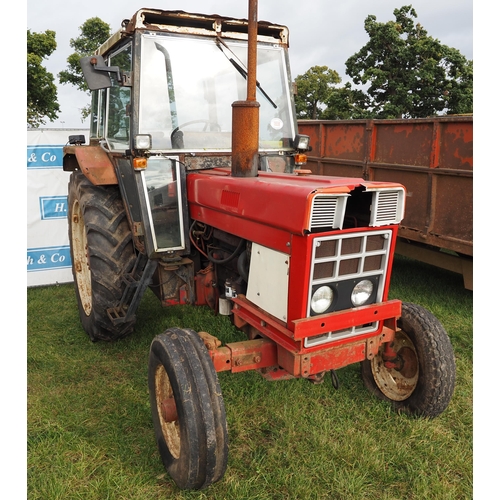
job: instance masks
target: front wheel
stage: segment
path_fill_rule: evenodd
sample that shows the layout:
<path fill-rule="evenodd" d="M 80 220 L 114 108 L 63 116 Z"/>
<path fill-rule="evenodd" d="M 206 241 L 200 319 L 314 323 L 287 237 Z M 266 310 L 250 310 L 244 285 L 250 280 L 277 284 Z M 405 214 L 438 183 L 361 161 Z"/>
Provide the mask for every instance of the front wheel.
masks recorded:
<path fill-rule="evenodd" d="M 454 391 L 456 372 L 453 349 L 447 333 L 437 318 L 424 308 L 415 304 L 402 303 L 402 315 L 398 322 L 399 331 L 397 331 L 392 346 L 393 351 L 397 352 L 397 359 L 390 364 L 385 362 L 383 358 L 384 345 L 382 345 L 378 354 L 371 360 L 366 360 L 361 363 L 361 373 L 364 384 L 370 391 L 382 400 L 391 401 L 396 410 L 425 417 L 436 417 L 446 409 Z"/>
<path fill-rule="evenodd" d="M 206 348 L 199 335 L 191 329 L 170 328 L 153 339 L 150 349 L 148 368 L 148 382 L 153 422 L 158 449 L 165 468 L 180 489 L 202 489 L 219 480 L 225 473 L 228 455 L 228 441 L 225 409 L 216 371 Z"/>

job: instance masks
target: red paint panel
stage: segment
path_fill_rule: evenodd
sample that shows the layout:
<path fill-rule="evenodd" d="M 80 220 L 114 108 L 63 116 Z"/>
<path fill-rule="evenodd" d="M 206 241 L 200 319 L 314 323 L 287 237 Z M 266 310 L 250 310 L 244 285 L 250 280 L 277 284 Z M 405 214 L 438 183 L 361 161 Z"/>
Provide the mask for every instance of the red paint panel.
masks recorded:
<path fill-rule="evenodd" d="M 432 122 L 419 124 L 409 123 L 408 125 L 385 123 L 379 123 L 375 125 L 377 130 L 376 149 L 373 162 L 389 164 L 420 166 L 430 166 L 433 141 L 433 126 Z"/>
<path fill-rule="evenodd" d="M 261 223 L 236 217 L 234 215 L 203 207 L 190 204 L 190 214 L 191 218 L 197 220 L 237 236 L 276 250 L 288 254 L 290 253 L 290 243 L 291 237 L 290 233 Z"/>
<path fill-rule="evenodd" d="M 365 146 L 364 142 L 367 126 L 365 122 L 360 123 L 353 121 L 351 124 L 343 123 L 336 126 L 329 124 L 324 126 L 325 141 L 324 156 L 335 158 L 353 160 L 363 160 L 365 156 Z"/>
<path fill-rule="evenodd" d="M 237 234 L 237 226 L 246 223 L 261 224 L 295 234 L 302 234 L 307 227 L 309 218 L 310 197 L 316 192 L 344 193 L 349 192 L 360 183 L 361 179 L 323 177 L 311 175 L 307 176 L 262 172 L 256 177 L 232 177 L 228 169 L 214 169 L 210 171 L 191 173 L 187 176 L 188 199 L 192 218 L 199 220 L 204 208 L 226 214 L 231 214 L 238 219 L 231 222 L 233 226 L 229 232 Z"/>
<path fill-rule="evenodd" d="M 308 376 L 325 371 L 329 371 L 333 369 L 338 369 L 362 361 L 366 359 L 366 340 L 355 342 L 311 354 L 310 364 L 308 372 Z"/>
<path fill-rule="evenodd" d="M 287 318 L 290 326 L 292 321 L 296 319 L 305 317 L 307 313 L 308 294 L 310 275 L 310 268 L 312 257 L 312 243 L 313 235 L 301 237 L 292 235 L 292 255 L 290 260 L 289 283 L 288 306 Z"/>
<path fill-rule="evenodd" d="M 436 175 L 434 182 L 434 215 L 430 229 L 431 234 L 441 237 L 451 235 L 454 239 L 459 240 L 464 243 L 468 243 L 472 244 L 473 239 L 473 192 L 471 188 L 471 177 L 465 177 L 441 175 L 441 176 Z M 472 246 L 471 244 L 470 251 L 472 254 Z"/>
<path fill-rule="evenodd" d="M 438 167 L 473 171 L 473 125 L 472 120 L 469 122 L 457 122 L 443 123 L 441 135 L 442 136 Z"/>
<path fill-rule="evenodd" d="M 387 319 L 401 316 L 401 301 L 397 300 L 391 300 L 386 302 L 355 308 L 345 311 L 341 311 L 293 321 L 293 327 L 294 337 L 296 340 L 333 331 L 341 330 L 377 321 L 383 321 Z"/>

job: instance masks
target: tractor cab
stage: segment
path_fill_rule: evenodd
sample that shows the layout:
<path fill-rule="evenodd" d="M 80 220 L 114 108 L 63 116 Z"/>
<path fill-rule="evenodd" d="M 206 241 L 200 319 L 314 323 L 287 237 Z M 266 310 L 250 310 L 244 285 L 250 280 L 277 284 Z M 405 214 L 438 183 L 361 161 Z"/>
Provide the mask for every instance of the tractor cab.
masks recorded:
<path fill-rule="evenodd" d="M 129 21 L 124 21 L 122 29 L 99 48 L 95 56 L 83 58 L 81 64 L 92 95 L 92 109 L 91 138 L 102 140 L 110 151 L 131 151 L 134 156 L 170 155 L 197 158 L 187 163 L 190 170 L 217 166 L 227 166 L 230 159 L 232 130 L 232 103 L 246 99 L 248 68 L 248 42 L 246 32 L 246 21 L 220 17 L 142 9 Z M 261 159 L 259 168 L 263 170 L 289 172 L 293 170 L 297 129 L 288 59 L 288 31 L 286 27 L 260 22 L 257 37 L 257 98 L 259 105 L 259 151 Z"/>
<path fill-rule="evenodd" d="M 187 253 L 189 249 L 185 179 L 189 171 L 231 166 L 234 137 L 252 133 L 240 118 L 237 132 L 233 131 L 232 105 L 245 99 L 248 81 L 248 48 L 247 21 L 173 11 L 141 9 L 129 20 L 123 21 L 122 28 L 97 50 L 95 55 L 82 58 L 81 65 L 88 85 L 92 92 L 90 141 L 116 160 L 113 168 L 122 169 L 122 189 L 128 198 L 140 200 L 131 214 L 140 236 L 144 235 L 148 255 L 153 256 L 166 252 Z M 307 149 L 308 141 L 298 135 L 288 58 L 288 28 L 260 21 L 257 30 L 256 104 L 258 108 L 258 171 L 290 173 L 300 164 L 301 152 Z M 126 165 L 131 161 L 136 175 L 132 177 Z"/>

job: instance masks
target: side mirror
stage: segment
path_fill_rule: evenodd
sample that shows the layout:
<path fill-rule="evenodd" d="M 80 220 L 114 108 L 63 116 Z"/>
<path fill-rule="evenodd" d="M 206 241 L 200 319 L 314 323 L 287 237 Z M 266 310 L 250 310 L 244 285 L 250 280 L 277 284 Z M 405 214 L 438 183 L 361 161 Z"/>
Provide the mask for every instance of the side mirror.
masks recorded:
<path fill-rule="evenodd" d="M 85 80 L 90 90 L 97 90 L 112 87 L 110 73 L 116 73 L 118 81 L 121 81 L 122 77 L 119 68 L 115 66 L 106 66 L 104 59 L 101 55 L 94 55 L 81 58 L 80 63 Z"/>

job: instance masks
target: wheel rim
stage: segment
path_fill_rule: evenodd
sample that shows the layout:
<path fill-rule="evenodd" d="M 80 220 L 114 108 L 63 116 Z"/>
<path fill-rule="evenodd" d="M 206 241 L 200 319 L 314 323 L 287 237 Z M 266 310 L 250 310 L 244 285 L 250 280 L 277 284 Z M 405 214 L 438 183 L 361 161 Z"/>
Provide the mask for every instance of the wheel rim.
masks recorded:
<path fill-rule="evenodd" d="M 374 380 L 378 387 L 385 396 L 394 401 L 401 401 L 407 399 L 414 391 L 417 385 L 419 374 L 419 368 L 417 352 L 413 343 L 407 335 L 402 331 L 398 331 L 395 336 L 393 348 L 402 364 L 401 368 L 390 368 L 386 367 L 381 353 L 377 354 L 371 361 L 371 367 Z"/>
<path fill-rule="evenodd" d="M 89 264 L 87 239 L 85 225 L 82 215 L 79 202 L 75 201 L 72 208 L 72 225 L 71 227 L 73 267 L 81 303 L 84 311 L 87 316 L 91 315 L 92 307 L 91 273 Z"/>
<path fill-rule="evenodd" d="M 176 416 L 174 395 L 169 378 L 162 364 L 157 366 L 155 374 L 155 390 L 157 409 L 163 436 L 166 442 L 170 452 L 175 459 L 179 459 L 180 455 L 181 443 L 179 421 Z M 166 408 L 170 408 L 169 412 L 165 411 Z"/>

